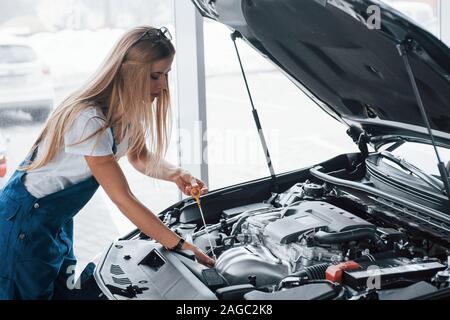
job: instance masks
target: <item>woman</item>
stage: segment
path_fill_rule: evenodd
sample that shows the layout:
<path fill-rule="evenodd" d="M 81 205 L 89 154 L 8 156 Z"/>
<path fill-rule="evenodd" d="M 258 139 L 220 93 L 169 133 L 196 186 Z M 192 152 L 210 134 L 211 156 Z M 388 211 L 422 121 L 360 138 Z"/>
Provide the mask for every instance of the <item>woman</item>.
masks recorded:
<path fill-rule="evenodd" d="M 171 122 L 170 117 L 168 77 L 175 52 L 167 28 L 138 27 L 123 35 L 93 78 L 82 88 L 71 95 L 53 112 L 33 146 L 27 158 L 14 174 L 0 193 L 0 299 L 48 299 L 54 297 L 55 283 L 66 283 L 76 261 L 73 252 L 73 216 L 90 200 L 100 184 L 118 208 L 143 232 L 169 249 L 193 250 L 198 261 L 211 267 L 215 262 L 192 244 L 186 242 L 164 225 L 154 214 L 135 198 L 117 161 L 122 156 L 126 154 L 131 164 L 139 171 L 151 177 L 173 182 L 188 196 L 193 188 L 201 189 L 201 194 L 207 193 L 207 189 L 203 182 L 194 178 L 187 172 L 165 161 L 163 157 L 167 149 Z"/>

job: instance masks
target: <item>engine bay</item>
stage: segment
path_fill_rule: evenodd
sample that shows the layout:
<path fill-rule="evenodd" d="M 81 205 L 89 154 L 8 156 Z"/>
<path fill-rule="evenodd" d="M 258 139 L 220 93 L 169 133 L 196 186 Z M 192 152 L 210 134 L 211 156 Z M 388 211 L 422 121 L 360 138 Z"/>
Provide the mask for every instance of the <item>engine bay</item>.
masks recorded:
<path fill-rule="evenodd" d="M 163 217 L 164 222 L 178 234 L 217 259 L 215 268 L 208 268 L 196 262 L 192 253 L 188 251 L 170 251 L 142 234 L 130 240 L 121 240 L 113 243 L 96 270 L 96 279 L 104 293 L 111 299 L 195 299 L 244 300 L 289 299 L 409 299 L 427 296 L 449 286 L 450 280 L 448 245 L 439 238 L 424 237 L 419 228 L 401 226 L 396 219 L 389 219 L 390 213 L 377 208 L 348 191 L 322 181 L 307 180 L 291 185 L 285 192 L 273 193 L 265 200 L 223 209 L 215 220 L 209 219 L 205 229 L 196 215 L 195 204 L 191 202 L 167 211 Z"/>

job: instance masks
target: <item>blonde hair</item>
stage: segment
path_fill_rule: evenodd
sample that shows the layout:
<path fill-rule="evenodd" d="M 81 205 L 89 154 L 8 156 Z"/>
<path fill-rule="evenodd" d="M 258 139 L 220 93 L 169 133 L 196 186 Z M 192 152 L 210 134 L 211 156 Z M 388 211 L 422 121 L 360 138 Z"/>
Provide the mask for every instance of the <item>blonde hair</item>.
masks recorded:
<path fill-rule="evenodd" d="M 145 32 L 157 33 L 158 29 L 147 26 L 140 26 L 129 31 L 120 38 L 95 74 L 83 87 L 72 94 L 59 105 L 49 118 L 33 146 L 30 152 L 34 152 L 41 141 L 46 141 L 39 153 L 41 156 L 21 168 L 21 170 L 33 170 L 44 166 L 50 162 L 64 145 L 64 134 L 82 111 L 93 106 L 99 107 L 105 116 L 106 120 L 104 126 L 79 143 L 98 135 L 112 126 L 117 143 L 125 137 L 125 130 L 129 130 L 131 143 L 128 150 L 134 154 L 139 155 L 148 146 L 150 158 L 146 170 L 146 174 L 158 174 L 161 161 L 166 154 L 170 138 L 171 126 L 170 92 L 168 85 L 168 78 L 166 77 L 166 87 L 152 103 L 151 96 L 150 80 L 152 63 L 172 57 L 176 52 L 169 39 L 141 38 Z"/>

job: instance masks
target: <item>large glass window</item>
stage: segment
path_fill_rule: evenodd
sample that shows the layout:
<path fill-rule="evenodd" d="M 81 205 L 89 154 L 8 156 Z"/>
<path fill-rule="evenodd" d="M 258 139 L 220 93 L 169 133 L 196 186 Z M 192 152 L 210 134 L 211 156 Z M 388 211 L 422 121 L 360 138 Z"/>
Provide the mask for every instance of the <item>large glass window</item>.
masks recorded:
<path fill-rule="evenodd" d="M 49 112 L 71 93 L 82 85 L 100 64 L 119 37 L 130 28 L 139 25 L 167 26 L 174 34 L 172 1 L 148 0 L 37 0 L 3 0 L 1 4 L 0 19 L 0 187 L 5 183 L 25 156 L 40 131 Z M 111 202 L 101 188 L 85 208 L 75 217 L 75 253 L 79 261 L 79 270 L 113 240 L 131 231 L 134 227 Z M 124 157 L 119 162 L 135 195 L 154 212 L 158 212 L 178 200 L 178 190 L 174 184 L 152 180 L 135 171 Z M 177 163 L 176 132 L 172 134 L 173 140 L 167 156 L 168 161 Z M 176 72 L 172 70 L 170 78 L 173 86 Z M 176 106 L 173 110 L 176 118 Z"/>
<path fill-rule="evenodd" d="M 342 153 L 357 150 L 353 142 L 346 134 L 346 128 L 322 110 L 270 62 L 241 40 L 236 40 L 240 53 L 256 109 L 258 110 L 275 171 L 279 173 L 297 169 L 323 161 Z M 269 172 L 253 118 L 249 99 L 228 28 L 219 23 L 205 19 L 204 27 L 208 140 L 209 183 L 212 189 L 267 176 Z"/>

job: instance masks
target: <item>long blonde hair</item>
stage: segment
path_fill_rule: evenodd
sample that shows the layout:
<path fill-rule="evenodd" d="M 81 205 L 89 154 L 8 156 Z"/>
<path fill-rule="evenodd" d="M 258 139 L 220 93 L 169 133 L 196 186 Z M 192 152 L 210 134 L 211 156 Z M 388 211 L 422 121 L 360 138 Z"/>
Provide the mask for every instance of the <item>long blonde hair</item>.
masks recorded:
<path fill-rule="evenodd" d="M 120 142 L 125 137 L 125 131 L 129 130 L 130 143 L 129 151 L 138 156 L 148 146 L 151 159 L 146 169 L 147 174 L 157 174 L 160 167 L 160 163 L 167 151 L 170 138 L 171 125 L 170 93 L 166 77 L 166 88 L 152 103 L 150 81 L 152 64 L 157 61 L 172 57 L 175 53 L 175 49 L 169 40 L 165 38 L 141 38 L 145 32 L 157 34 L 158 29 L 147 26 L 140 26 L 129 31 L 120 38 L 92 78 L 83 87 L 72 94 L 59 105 L 49 118 L 33 146 L 30 152 L 34 152 L 40 142 L 45 140 L 46 144 L 40 144 L 44 149 L 39 152 L 40 156 L 20 168 L 27 171 L 42 167 L 49 163 L 64 145 L 64 134 L 82 111 L 93 106 L 99 107 L 105 116 L 106 120 L 104 126 L 85 139 L 76 143 L 80 143 L 97 135 L 112 127 L 116 141 Z"/>

